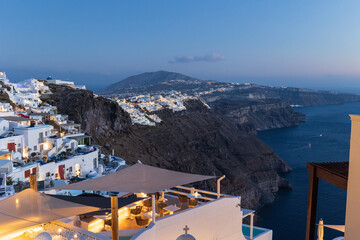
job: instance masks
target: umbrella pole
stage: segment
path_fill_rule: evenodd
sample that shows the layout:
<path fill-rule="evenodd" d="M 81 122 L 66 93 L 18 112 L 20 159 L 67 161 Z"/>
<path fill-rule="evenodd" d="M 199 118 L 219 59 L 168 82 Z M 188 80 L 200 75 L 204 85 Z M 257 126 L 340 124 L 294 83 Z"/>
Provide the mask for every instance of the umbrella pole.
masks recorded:
<path fill-rule="evenodd" d="M 112 238 L 113 240 L 117 240 L 119 239 L 118 236 L 118 200 L 117 195 L 111 195 L 111 220 Z"/>
<path fill-rule="evenodd" d="M 37 175 L 36 173 L 32 173 L 30 176 L 30 187 L 36 191 L 38 191 L 37 182 Z"/>
<path fill-rule="evenodd" d="M 155 223 L 155 217 L 156 211 L 155 198 L 155 194 L 153 194 L 152 197 L 152 222 Z"/>

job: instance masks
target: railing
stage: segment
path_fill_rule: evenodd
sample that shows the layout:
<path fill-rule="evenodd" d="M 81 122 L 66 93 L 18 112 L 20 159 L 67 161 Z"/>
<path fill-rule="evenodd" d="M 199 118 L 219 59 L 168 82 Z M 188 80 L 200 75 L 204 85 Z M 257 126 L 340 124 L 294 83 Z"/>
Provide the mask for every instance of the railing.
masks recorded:
<path fill-rule="evenodd" d="M 174 190 L 170 190 L 170 192 L 176 194 L 181 195 L 185 195 L 185 196 L 189 194 L 189 193 L 193 193 L 196 192 L 201 193 L 212 196 L 216 196 L 213 198 L 205 196 L 201 196 L 198 198 L 203 200 L 210 201 L 217 199 L 218 195 L 218 193 L 194 188 L 181 186 L 177 186 L 174 188 L 185 190 L 190 192 L 186 192 Z M 220 193 L 220 197 L 228 197 L 231 195 L 221 194 Z"/>

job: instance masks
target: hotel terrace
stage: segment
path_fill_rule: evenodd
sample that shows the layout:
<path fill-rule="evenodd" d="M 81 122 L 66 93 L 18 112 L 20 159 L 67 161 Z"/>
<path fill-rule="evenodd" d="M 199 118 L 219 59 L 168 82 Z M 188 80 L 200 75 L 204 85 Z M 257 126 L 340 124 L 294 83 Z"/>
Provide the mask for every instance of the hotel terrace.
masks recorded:
<path fill-rule="evenodd" d="M 162 239 L 244 239 L 271 240 L 273 231 L 253 226 L 254 211 L 241 208 L 241 198 L 220 193 L 220 182 L 224 177 L 217 178 L 217 193 L 183 186 L 200 181 L 215 181 L 216 177 L 191 174 L 167 170 L 138 163 L 108 175 L 67 185 L 56 187 L 41 193 L 28 189 L 0 202 L 0 213 L 7 217 L 0 219 L 0 238 L 5 239 L 36 239 L 36 236 L 45 237 L 40 239 L 133 239 L 141 240 Z M 243 218 L 250 217 L 250 225 L 243 224 Z M 36 198 L 35 201 L 39 204 L 30 204 L 26 199 Z M 71 212 L 73 204 L 77 205 L 77 212 Z M 51 195 L 60 192 L 70 195 Z M 11 226 L 16 223 L 19 227 L 15 229 Z M 59 211 L 60 205 L 63 210 Z M 59 205 L 54 204 L 60 201 Z"/>

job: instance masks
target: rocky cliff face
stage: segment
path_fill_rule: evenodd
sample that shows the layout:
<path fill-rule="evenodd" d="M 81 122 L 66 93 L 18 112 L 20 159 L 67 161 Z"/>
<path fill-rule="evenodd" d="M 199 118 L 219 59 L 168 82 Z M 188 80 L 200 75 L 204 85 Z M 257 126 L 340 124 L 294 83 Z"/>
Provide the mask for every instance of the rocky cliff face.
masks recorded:
<path fill-rule="evenodd" d="M 93 137 L 96 143 L 103 146 L 103 151 L 109 151 L 115 148 L 115 153 L 125 159 L 130 163 L 134 163 L 140 160 L 145 163 L 170 169 L 201 174 L 214 174 L 218 176 L 227 175 L 222 182 L 222 192 L 232 194 L 241 195 L 244 206 L 249 207 L 256 207 L 261 204 L 271 202 L 274 198 L 274 194 L 282 187 L 289 187 L 289 183 L 278 174 L 290 171 L 290 167 L 252 133 L 254 129 L 247 123 L 240 123 L 211 109 L 206 108 L 199 100 L 192 100 L 185 103 L 188 110 L 174 113 L 170 110 L 166 109 L 157 113 L 163 122 L 153 127 L 149 126 L 133 125 L 129 117 L 116 103 L 101 97 L 96 97 L 89 91 L 70 89 L 66 87 L 49 85 L 54 94 L 43 97 L 50 103 L 56 105 L 61 113 L 68 114 L 71 119 L 82 124 L 84 130 Z M 201 184 L 210 190 L 215 190 L 216 185 L 215 181 L 209 181 Z"/>
<path fill-rule="evenodd" d="M 215 112 L 219 113 L 228 117 L 241 126 L 246 126 L 256 134 L 256 130 L 262 130 L 286 127 L 291 127 L 299 125 L 301 122 L 305 121 L 305 115 L 294 111 L 294 109 L 284 102 L 278 99 L 252 99 L 235 96 L 230 97 L 222 93 L 221 97 L 207 96 L 203 96 L 202 100 L 206 102 L 213 108 Z"/>
<path fill-rule="evenodd" d="M 254 84 L 249 86 L 238 86 L 232 91 L 228 93 L 225 93 L 226 97 L 229 97 L 230 95 L 240 97 L 250 97 L 253 99 L 278 99 L 293 105 L 310 106 L 320 105 L 337 104 L 343 104 L 347 102 L 356 102 L 360 101 L 360 95 L 354 94 L 337 93 L 333 92 L 316 90 L 296 88 L 278 87 L 271 87 L 256 85 Z"/>

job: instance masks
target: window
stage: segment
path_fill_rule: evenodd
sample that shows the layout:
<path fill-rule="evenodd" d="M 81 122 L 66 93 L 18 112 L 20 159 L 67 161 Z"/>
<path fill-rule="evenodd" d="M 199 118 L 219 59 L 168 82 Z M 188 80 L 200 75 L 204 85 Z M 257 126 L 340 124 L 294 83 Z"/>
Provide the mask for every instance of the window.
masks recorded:
<path fill-rule="evenodd" d="M 43 145 L 40 145 L 40 151 L 43 151 Z"/>
<path fill-rule="evenodd" d="M 68 170 L 71 174 L 73 170 L 72 171 L 72 167 L 69 167 Z"/>
<path fill-rule="evenodd" d="M 34 151 L 37 151 L 37 147 L 36 144 L 33 148 Z"/>
<path fill-rule="evenodd" d="M 48 134 L 48 132 L 45 132 L 45 136 L 49 135 Z"/>
<path fill-rule="evenodd" d="M 7 127 L 3 126 L 3 130 L 7 129 L 5 128 Z"/>
<path fill-rule="evenodd" d="M 21 148 L 19 148 L 18 147 L 17 152 L 21 153 Z"/>
<path fill-rule="evenodd" d="M 46 177 L 50 177 L 51 176 L 50 172 L 47 172 L 46 175 Z"/>
<path fill-rule="evenodd" d="M 93 161 L 93 168 L 97 168 L 97 158 L 94 158 Z"/>

